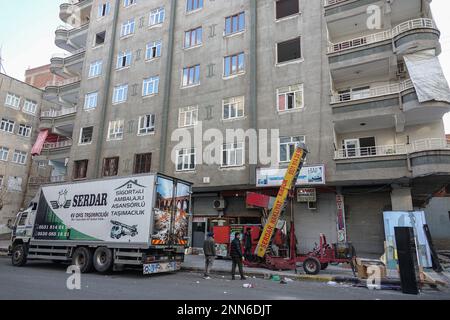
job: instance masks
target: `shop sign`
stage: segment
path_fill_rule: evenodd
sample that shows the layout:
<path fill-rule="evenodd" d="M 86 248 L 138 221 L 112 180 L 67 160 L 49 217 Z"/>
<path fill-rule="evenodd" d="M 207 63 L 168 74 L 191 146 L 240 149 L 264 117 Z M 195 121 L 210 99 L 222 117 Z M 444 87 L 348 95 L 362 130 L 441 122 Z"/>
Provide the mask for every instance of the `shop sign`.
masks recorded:
<path fill-rule="evenodd" d="M 301 170 L 296 183 L 296 186 L 301 186 L 322 185 L 326 184 L 325 173 L 325 165 L 319 165 L 317 166 L 304 166 Z M 286 174 L 287 169 L 270 168 L 257 168 L 257 187 L 276 187 L 281 186 L 283 180 Z"/>
<path fill-rule="evenodd" d="M 317 195 L 316 188 L 298 188 L 297 191 L 297 201 L 300 202 L 306 203 L 311 202 L 317 202 Z"/>

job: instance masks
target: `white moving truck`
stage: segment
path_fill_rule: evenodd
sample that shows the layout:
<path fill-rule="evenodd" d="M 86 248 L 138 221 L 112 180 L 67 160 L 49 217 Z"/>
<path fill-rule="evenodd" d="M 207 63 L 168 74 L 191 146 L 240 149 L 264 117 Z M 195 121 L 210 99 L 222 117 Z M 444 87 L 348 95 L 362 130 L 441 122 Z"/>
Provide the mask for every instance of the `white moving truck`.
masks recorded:
<path fill-rule="evenodd" d="M 144 274 L 150 274 L 175 271 L 180 269 L 188 242 L 192 183 L 159 174 L 148 174 L 122 178 L 104 179 L 73 183 L 43 186 L 31 203 L 27 210 L 18 213 L 13 231 L 10 251 L 13 266 L 24 266 L 29 259 L 51 260 L 57 262 L 70 262 L 80 268 L 81 272 L 86 273 L 94 269 L 99 272 L 106 272 L 110 270 L 120 270 L 126 267 L 135 267 L 142 268 Z"/>

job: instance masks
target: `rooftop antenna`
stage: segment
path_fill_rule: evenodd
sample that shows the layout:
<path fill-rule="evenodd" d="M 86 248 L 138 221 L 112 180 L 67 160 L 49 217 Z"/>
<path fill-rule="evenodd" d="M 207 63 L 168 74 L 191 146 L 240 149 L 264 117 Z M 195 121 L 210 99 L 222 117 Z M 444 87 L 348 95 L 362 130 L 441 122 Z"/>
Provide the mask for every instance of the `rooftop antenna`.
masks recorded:
<path fill-rule="evenodd" d="M 3 65 L 3 61 L 4 61 L 2 57 L 2 46 L 0 46 L 0 72 L 6 74 L 6 71 Z"/>

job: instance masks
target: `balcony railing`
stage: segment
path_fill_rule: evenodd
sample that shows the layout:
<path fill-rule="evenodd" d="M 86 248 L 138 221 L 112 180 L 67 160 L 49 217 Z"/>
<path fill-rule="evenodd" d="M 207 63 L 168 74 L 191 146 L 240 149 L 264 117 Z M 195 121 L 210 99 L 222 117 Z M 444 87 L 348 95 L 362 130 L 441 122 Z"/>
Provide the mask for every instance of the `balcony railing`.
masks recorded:
<path fill-rule="evenodd" d="M 349 1 L 347 0 L 323 0 L 325 1 L 324 5 L 325 7 L 333 5 L 344 2 Z"/>
<path fill-rule="evenodd" d="M 435 138 L 437 139 L 425 139 L 416 141 L 411 144 L 404 144 L 388 145 L 368 147 L 356 148 L 352 148 L 342 149 L 335 152 L 335 160 L 361 158 L 368 158 L 384 156 L 404 155 L 416 152 L 424 151 L 437 150 L 450 150 L 450 143 L 445 139 Z"/>
<path fill-rule="evenodd" d="M 52 109 L 51 110 L 43 111 L 41 114 L 41 118 L 54 118 L 61 117 L 67 115 L 75 114 L 77 112 L 77 108 L 75 107 L 71 108 L 65 108 L 60 110 L 56 110 Z"/>
<path fill-rule="evenodd" d="M 32 185 L 40 185 L 52 183 L 60 183 L 68 181 L 68 179 L 67 175 L 58 175 L 60 176 L 44 177 L 30 177 L 29 180 L 29 184 Z"/>
<path fill-rule="evenodd" d="M 63 140 L 65 141 L 53 142 L 45 142 L 43 148 L 46 150 L 50 150 L 63 148 L 72 146 L 73 143 L 72 140 Z"/>
<path fill-rule="evenodd" d="M 333 94 L 331 98 L 331 103 L 334 104 L 355 101 L 365 99 L 378 97 L 393 94 L 397 94 L 402 92 L 408 89 L 414 88 L 412 81 L 408 79 L 402 82 L 381 86 L 371 88 L 364 90 L 360 90 L 351 92 L 341 93 L 342 94 L 337 93 Z"/>
<path fill-rule="evenodd" d="M 437 29 L 436 25 L 432 19 L 424 18 L 419 18 L 401 23 L 391 30 L 387 30 L 377 33 L 361 37 L 356 38 L 333 44 L 334 43 L 330 43 L 328 49 L 328 53 L 334 53 L 343 51 L 374 43 L 380 42 L 391 39 L 400 34 L 407 31 L 419 28 L 426 28 Z"/>
<path fill-rule="evenodd" d="M 74 56 L 84 52 L 86 51 L 86 48 L 83 47 L 83 48 L 78 49 L 70 53 L 57 53 L 52 55 L 52 59 L 56 58 L 61 59 L 66 59 Z"/>
<path fill-rule="evenodd" d="M 71 78 L 62 80 L 56 80 L 56 79 L 49 81 L 46 83 L 46 87 L 59 87 L 72 84 L 80 81 L 81 79 L 79 76 Z"/>

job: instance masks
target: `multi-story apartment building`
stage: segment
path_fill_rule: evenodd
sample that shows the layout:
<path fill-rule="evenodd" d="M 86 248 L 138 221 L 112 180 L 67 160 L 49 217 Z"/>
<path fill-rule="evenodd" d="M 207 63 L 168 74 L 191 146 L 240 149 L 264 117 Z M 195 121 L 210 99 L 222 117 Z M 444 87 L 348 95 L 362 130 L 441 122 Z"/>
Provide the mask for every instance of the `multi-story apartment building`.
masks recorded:
<path fill-rule="evenodd" d="M 60 16 L 67 23 L 75 22 L 75 29 L 56 31 L 56 44 L 74 54 L 60 61 L 54 69 L 76 78 L 66 85 L 45 94 L 65 107 L 41 121 L 44 136 L 51 132 L 58 142 L 36 159 L 51 159 L 52 180 L 78 180 L 159 171 L 194 182 L 192 235 L 194 247 L 200 244 L 206 229 L 218 224 L 239 223 L 261 224 L 262 215 L 259 209 L 246 208 L 246 192 L 255 190 L 274 196 L 297 142 L 306 142 L 309 149 L 306 169 L 302 172 L 299 185 L 308 196 L 295 199 L 288 206 L 285 220 L 289 220 L 292 205 L 301 251 L 311 249 L 322 232 L 331 239 L 348 240 L 361 252 L 382 253 L 384 237 L 382 212 L 388 210 L 411 210 L 425 205 L 431 195 L 448 183 L 450 176 L 450 148 L 445 136 L 442 116 L 450 110 L 449 90 L 436 56 L 440 53 L 439 31 L 433 20 L 428 0 L 324 0 L 240 0 L 218 1 L 196 0 L 83 0 L 72 5 L 62 4 Z M 279 139 L 267 147 L 278 159 L 269 166 L 260 162 L 250 164 L 256 143 L 242 136 L 232 143 L 224 142 L 213 154 L 218 160 L 213 164 L 200 161 L 202 152 L 220 131 L 225 137 L 226 129 L 259 130 L 279 130 Z M 196 137 L 194 145 L 181 147 L 172 137 L 180 128 Z M 430 67 L 419 73 L 421 61 Z"/>
<path fill-rule="evenodd" d="M 39 113 L 44 103 L 42 99 L 43 92 L 39 89 L 3 74 L 0 74 L 0 189 L 0 224 L 7 224 L 10 220 L 14 218 L 20 208 L 26 203 L 25 198 L 31 162 L 31 149 L 38 133 Z"/>

